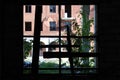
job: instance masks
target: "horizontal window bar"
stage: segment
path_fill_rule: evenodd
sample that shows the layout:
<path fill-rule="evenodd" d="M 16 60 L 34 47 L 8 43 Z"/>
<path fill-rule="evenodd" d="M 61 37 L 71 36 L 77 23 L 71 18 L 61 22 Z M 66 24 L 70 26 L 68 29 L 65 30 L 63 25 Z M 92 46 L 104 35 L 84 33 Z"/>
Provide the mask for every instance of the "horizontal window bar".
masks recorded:
<path fill-rule="evenodd" d="M 85 53 L 81 52 L 83 53 L 77 52 L 73 53 L 72 51 L 71 53 L 65 52 L 60 52 L 62 53 L 58 52 L 44 52 L 43 55 L 44 58 L 63 58 L 67 57 L 67 58 L 71 56 L 74 57 L 97 57 L 98 55 L 99 54 L 91 53 Z"/>
<path fill-rule="evenodd" d="M 71 38 L 96 38 L 98 36 L 69 36 Z M 39 36 L 42 37 L 59 37 L 63 38 L 66 37 L 64 38 L 69 37 L 67 36 Z"/>
<path fill-rule="evenodd" d="M 58 69 L 65 70 L 71 70 L 71 68 L 38 68 L 41 70 L 60 70 Z M 91 68 L 86 67 L 82 68 L 72 68 L 75 70 L 98 70 L 98 68 Z M 32 68 L 24 68 L 24 70 L 30 70 Z"/>
<path fill-rule="evenodd" d="M 73 5 L 81 5 L 86 4 L 88 5 L 92 4 L 96 4 L 100 2 L 96 0 L 93 0 L 95 1 L 91 0 L 88 2 L 89 1 L 85 2 L 87 1 L 82 1 L 82 0 L 78 2 L 79 1 L 73 1 L 75 2 L 69 1 L 71 2 L 67 1 L 63 1 L 57 2 L 53 0 L 47 1 L 49 0 L 35 0 L 37 1 L 32 0 L 26 1 L 28 0 L 25 0 L 21 1 L 21 4 L 28 5 L 32 5 L 30 4 L 35 5 L 44 5 L 42 4 L 47 5 L 52 5 L 50 4 L 55 5 L 61 5 L 59 4 L 66 5 L 66 4 Z M 79 4 L 79 2 L 80 2 L 80 3 Z"/>
<path fill-rule="evenodd" d="M 99 68 L 72 68 L 75 70 L 97 70 Z M 39 68 L 41 70 L 59 70 L 59 68 Z M 71 68 L 60 68 L 62 70 L 71 70 Z"/>
<path fill-rule="evenodd" d="M 31 70 L 33 68 L 31 67 L 27 68 L 25 67 L 24 66 L 24 70 Z"/>
<path fill-rule="evenodd" d="M 28 36 L 30 35 L 23 35 L 23 37 L 34 37 L 34 35 Z"/>
<path fill-rule="evenodd" d="M 41 48 L 51 47 L 49 48 L 53 47 L 80 47 L 80 45 L 40 45 L 40 49 Z"/>

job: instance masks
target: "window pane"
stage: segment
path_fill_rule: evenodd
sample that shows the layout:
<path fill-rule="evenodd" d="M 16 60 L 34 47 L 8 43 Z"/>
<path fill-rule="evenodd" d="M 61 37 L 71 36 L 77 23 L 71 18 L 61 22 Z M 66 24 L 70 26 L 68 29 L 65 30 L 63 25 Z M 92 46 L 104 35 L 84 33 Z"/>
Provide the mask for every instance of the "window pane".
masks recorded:
<path fill-rule="evenodd" d="M 41 37 L 40 40 L 40 45 L 39 58 L 39 68 L 59 68 L 59 59 L 57 58 L 44 58 L 44 57 L 45 52 L 49 52 L 47 53 L 52 52 L 59 52 L 59 45 L 58 47 L 59 43 L 59 38 L 55 37 L 56 38 L 45 37 Z M 51 53 L 51 55 L 52 55 L 52 54 Z"/>
<path fill-rule="evenodd" d="M 96 57 L 74 57 L 73 60 L 73 64 L 74 68 L 77 68 L 73 71 L 77 74 L 86 73 L 96 73 L 96 69 L 94 68 L 97 68 L 97 62 Z"/>
<path fill-rule="evenodd" d="M 23 65 L 24 71 L 22 72 L 26 74 L 31 72 L 30 68 L 32 67 L 32 62 L 33 48 L 33 37 L 23 37 Z"/>
<path fill-rule="evenodd" d="M 96 68 L 97 66 L 97 61 L 96 63 L 97 60 L 96 59 L 98 58 L 94 57 L 73 57 L 73 66 L 77 68 Z"/>
<path fill-rule="evenodd" d="M 70 65 L 69 58 L 61 58 L 61 68 L 70 68 Z"/>
<path fill-rule="evenodd" d="M 57 58 L 43 58 L 43 56 L 40 56 L 39 59 L 39 68 L 59 68 L 59 59 Z"/>
<path fill-rule="evenodd" d="M 83 15 L 87 14 L 85 13 L 83 14 L 79 13 L 83 10 L 81 10 L 83 5 L 73 5 L 71 6 L 71 13 L 72 13 L 71 17 L 68 17 L 70 16 L 65 14 L 68 14 L 66 13 L 63 14 L 63 11 L 65 6 L 66 6 L 65 4 L 63 8 L 62 6 L 63 9 L 60 11 L 62 11 L 61 15 L 63 15 L 65 16 L 62 16 L 61 22 L 62 30 L 64 30 L 64 32 L 65 33 L 65 31 L 67 36 L 66 25 L 63 24 L 67 22 L 71 23 L 70 27 L 69 25 L 70 32 L 71 30 L 70 35 L 79 36 L 91 36 L 95 35 L 95 29 L 96 31 L 95 27 L 96 23 L 95 22 L 95 6 L 94 5 L 90 5 L 90 11 L 86 13 L 90 13 L 89 14 L 83 17 Z M 85 19 L 85 17 L 88 17 L 88 20 Z M 66 35 L 64 34 L 62 34 L 63 32 L 61 33 L 62 36 Z M 67 9 L 70 6 L 66 5 L 68 6 Z M 85 27 L 88 26 L 87 28 Z M 70 8 L 69 9 L 68 12 L 70 9 Z M 83 21 L 84 19 L 84 23 Z M 68 13 L 69 14 L 70 12 Z"/>
<path fill-rule="evenodd" d="M 70 38 L 71 46 L 72 47 L 68 46 L 69 44 L 67 43 L 69 43 L 67 39 L 68 38 L 62 38 L 62 42 L 61 40 L 62 45 L 66 45 L 67 47 L 64 47 L 64 48 L 66 51 L 68 47 L 72 49 L 70 50 L 73 52 L 84 52 L 95 53 L 96 51 L 96 39 L 92 38 L 81 38 L 77 37 L 79 38 Z"/>

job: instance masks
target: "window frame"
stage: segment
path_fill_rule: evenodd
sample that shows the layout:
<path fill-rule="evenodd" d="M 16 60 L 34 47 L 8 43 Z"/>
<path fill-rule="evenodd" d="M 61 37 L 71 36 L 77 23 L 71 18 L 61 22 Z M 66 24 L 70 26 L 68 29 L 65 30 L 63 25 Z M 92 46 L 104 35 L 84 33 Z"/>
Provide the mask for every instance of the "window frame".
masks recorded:
<path fill-rule="evenodd" d="M 61 41 L 61 27 L 59 27 L 59 36 L 44 36 L 44 37 L 59 37 L 60 42 Z M 91 38 L 92 37 L 92 38 L 96 38 L 96 36 L 81 36 L 81 38 Z M 59 47 L 60 52 L 62 51 L 60 49 L 61 49 L 61 45 L 58 46 Z M 61 23 L 61 20 L 59 20 L 59 26 L 62 25 L 60 24 Z M 59 9 L 59 19 L 61 14 L 60 14 L 60 9 Z M 59 71 L 61 72 L 62 69 L 61 68 L 59 68 Z M 95 56 L 95 55 L 99 56 L 97 54 L 94 55 L 93 53 L 93 56 Z M 43 37 L 43 36 L 40 35 L 39 37 Z M 49 47 L 52 47 L 52 45 L 51 46 L 47 46 L 49 48 Z M 61 67 L 61 63 L 60 64 L 59 67 Z M 63 37 L 66 37 L 66 36 L 63 36 Z M 70 36 L 68 36 L 68 39 Z M 89 68 L 86 68 L 86 69 L 89 69 Z M 73 75 L 73 74 L 70 74 L 70 75 Z M 95 24 L 94 26 L 96 26 Z M 90 56 L 89 54 L 88 56 Z M 61 58 L 59 58 L 61 60 Z M 95 75 L 94 73 L 93 75 Z M 43 46 L 43 45 L 40 45 Z M 42 75 L 42 74 L 39 74 Z M 97 47 L 96 48 L 97 49 Z M 45 70 L 43 69 L 43 70 Z M 59 5 L 60 6 L 60 5 Z M 96 15 L 96 14 L 95 15 Z M 96 18 L 96 17 L 95 17 Z M 96 33 L 95 33 L 96 34 Z M 73 36 L 72 37 L 73 37 Z M 79 37 L 78 38 L 79 38 Z M 97 44 L 97 43 L 96 44 Z M 96 45 L 97 46 L 97 45 Z M 34 53 L 33 54 L 34 54 Z M 62 55 L 63 56 L 63 55 Z M 96 63 L 97 64 L 97 63 Z M 49 68 L 48 68 L 49 69 Z M 96 68 L 95 68 L 96 69 Z M 60 73 L 59 73 L 60 74 Z M 44 74 L 45 75 L 45 74 Z M 50 74 L 51 75 L 51 74 Z M 55 74 L 54 74 L 55 75 Z M 79 74 L 80 75 L 80 74 Z M 85 74 L 84 75 L 85 75 Z"/>

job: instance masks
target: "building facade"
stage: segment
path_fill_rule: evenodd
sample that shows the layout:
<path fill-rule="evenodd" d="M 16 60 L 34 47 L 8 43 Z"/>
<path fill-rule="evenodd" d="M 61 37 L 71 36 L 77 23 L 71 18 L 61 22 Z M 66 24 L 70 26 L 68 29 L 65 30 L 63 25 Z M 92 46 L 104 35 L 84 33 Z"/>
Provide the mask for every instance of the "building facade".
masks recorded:
<path fill-rule="evenodd" d="M 65 30 L 65 26 L 66 24 L 70 24 L 71 26 L 72 20 L 76 20 L 79 26 L 80 24 L 81 26 L 81 20 L 79 16 L 78 18 L 80 10 L 82 6 L 83 5 L 61 5 L 61 10 L 60 14 L 61 12 L 60 16 L 61 14 L 60 18 L 62 19 L 59 19 L 59 14 L 58 5 L 42 5 L 42 17 L 41 22 L 42 20 L 42 26 L 39 27 L 42 27 L 42 31 L 40 31 L 42 37 L 43 36 L 59 36 L 59 27 L 61 27 L 61 35 L 63 34 Z M 24 5 L 23 8 L 23 35 L 26 36 L 34 36 L 34 32 L 35 18 L 35 14 L 36 6 L 34 5 Z M 40 38 L 40 40 L 44 45 L 48 45 L 52 42 L 58 38 L 49 38 L 45 37 L 47 38 Z M 95 15 L 95 7 L 94 5 L 90 5 L 90 12 L 89 19 L 96 18 L 94 17 Z M 91 24 L 90 31 L 90 32 L 94 33 L 95 31 L 94 24 Z M 59 26 L 59 20 L 61 20 L 61 26 Z M 47 48 L 45 49 L 44 50 L 44 51 L 48 51 L 48 48 Z M 71 30 L 74 30 L 72 27 Z"/>

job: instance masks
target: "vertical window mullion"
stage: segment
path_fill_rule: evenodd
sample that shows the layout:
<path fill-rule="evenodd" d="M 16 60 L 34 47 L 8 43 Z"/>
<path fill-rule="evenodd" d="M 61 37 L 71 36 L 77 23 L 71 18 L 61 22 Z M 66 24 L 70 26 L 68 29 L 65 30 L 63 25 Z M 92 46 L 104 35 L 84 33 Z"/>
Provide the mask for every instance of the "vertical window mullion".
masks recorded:
<path fill-rule="evenodd" d="M 59 15 L 59 55 L 61 52 L 61 5 L 58 5 Z M 61 74 L 61 57 L 59 57 L 59 74 Z"/>
<path fill-rule="evenodd" d="M 94 4 L 94 33 L 96 36 L 96 16 L 97 18 L 96 13 L 96 6 Z M 96 50 L 97 46 L 96 43 L 97 45 L 96 40 L 98 38 L 94 39 L 95 45 L 94 44 L 95 51 L 94 49 L 95 53 L 97 53 Z M 95 67 L 97 68 L 98 63 L 97 62 L 99 61 L 97 60 L 99 59 L 95 58 Z"/>
<path fill-rule="evenodd" d="M 73 65 L 73 60 L 71 52 L 71 48 L 72 50 L 71 46 L 70 33 L 70 28 L 68 27 L 71 27 L 67 25 L 67 36 L 68 46 L 69 44 L 68 50 L 67 48 L 69 55 L 70 53 L 69 58 L 70 64 L 71 72 L 72 76 L 74 74 Z"/>
<path fill-rule="evenodd" d="M 38 75 L 38 71 L 39 67 L 38 68 L 39 54 L 40 38 L 40 35 L 41 37 L 40 30 L 40 26 L 42 26 L 41 17 L 42 10 L 42 6 L 40 5 L 36 5 L 35 18 L 35 24 L 34 35 L 33 48 L 33 52 L 32 65 L 32 73 L 35 77 L 36 76 Z"/>

